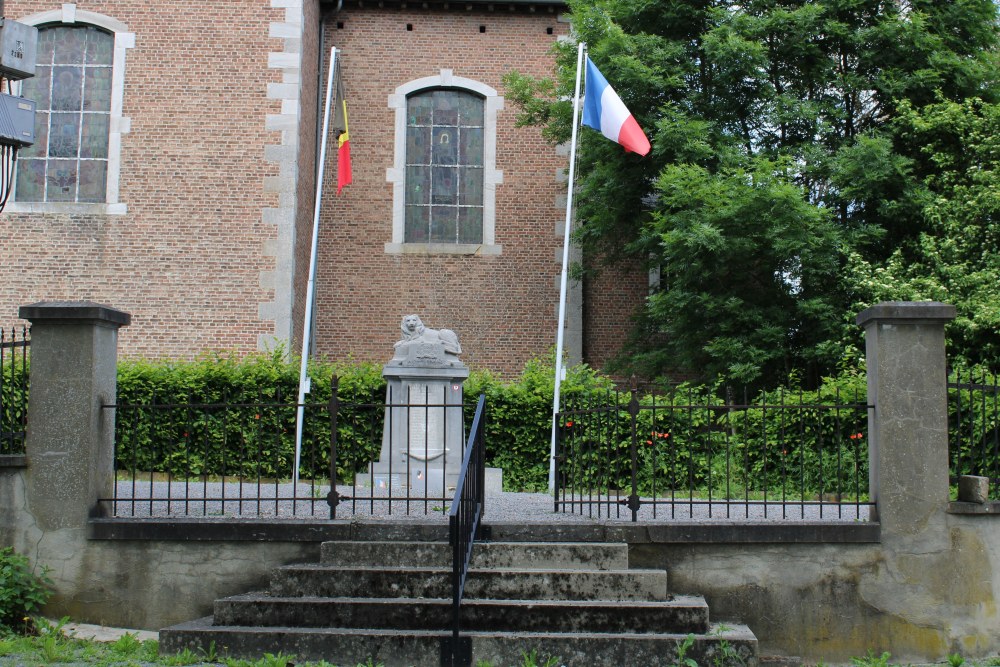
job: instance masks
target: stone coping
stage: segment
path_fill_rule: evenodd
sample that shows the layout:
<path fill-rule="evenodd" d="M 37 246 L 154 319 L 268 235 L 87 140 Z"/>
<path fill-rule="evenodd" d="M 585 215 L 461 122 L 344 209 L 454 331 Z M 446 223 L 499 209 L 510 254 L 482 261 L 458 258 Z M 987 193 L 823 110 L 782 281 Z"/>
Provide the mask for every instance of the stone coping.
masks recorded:
<path fill-rule="evenodd" d="M 105 305 L 87 301 L 47 301 L 21 306 L 18 311 L 18 317 L 36 323 L 40 322 L 53 323 L 97 322 L 120 326 L 128 326 L 132 320 L 130 314 Z"/>
<path fill-rule="evenodd" d="M 956 317 L 956 309 L 953 305 L 932 301 L 927 302 L 883 302 L 867 308 L 857 315 L 856 323 L 863 327 L 873 320 L 904 321 L 950 321 Z"/>
<path fill-rule="evenodd" d="M 979 515 L 1000 514 L 1000 501 L 991 501 L 984 503 L 953 501 L 949 503 L 947 511 L 949 514 L 962 515 Z"/>
<path fill-rule="evenodd" d="M 483 538 L 490 541 L 577 542 L 625 542 L 631 544 L 713 544 L 878 543 L 880 539 L 880 524 L 876 522 L 834 521 L 793 521 L 745 522 L 716 520 L 706 522 L 690 521 L 634 523 L 619 521 L 597 521 L 585 523 L 563 523 L 485 522 Z M 92 540 L 320 542 L 334 540 L 381 541 L 447 541 L 449 536 L 447 523 L 414 519 L 395 521 L 380 520 L 368 522 L 348 519 L 337 520 L 293 519 L 272 520 L 211 518 L 161 519 L 96 518 L 89 521 L 88 536 Z"/>
<path fill-rule="evenodd" d="M 27 468 L 27 457 L 24 455 L 0 455 L 0 468 Z"/>

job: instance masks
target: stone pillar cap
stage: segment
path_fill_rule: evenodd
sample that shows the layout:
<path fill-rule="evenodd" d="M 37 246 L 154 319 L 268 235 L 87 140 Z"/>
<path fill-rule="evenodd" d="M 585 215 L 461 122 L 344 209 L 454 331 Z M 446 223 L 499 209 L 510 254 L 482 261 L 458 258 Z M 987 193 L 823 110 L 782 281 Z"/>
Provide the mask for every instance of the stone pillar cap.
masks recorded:
<path fill-rule="evenodd" d="M 129 326 L 131 319 L 131 315 L 108 306 L 88 301 L 44 301 L 20 307 L 18 312 L 19 318 L 27 320 L 33 323 L 40 322 L 54 323 L 65 322 L 102 322 L 118 326 Z"/>
<path fill-rule="evenodd" d="M 929 320 L 947 321 L 956 318 L 956 308 L 952 305 L 934 301 L 916 302 L 894 301 L 879 303 L 864 310 L 857 316 L 856 323 L 862 327 L 875 320 L 891 320 L 900 321 Z"/>

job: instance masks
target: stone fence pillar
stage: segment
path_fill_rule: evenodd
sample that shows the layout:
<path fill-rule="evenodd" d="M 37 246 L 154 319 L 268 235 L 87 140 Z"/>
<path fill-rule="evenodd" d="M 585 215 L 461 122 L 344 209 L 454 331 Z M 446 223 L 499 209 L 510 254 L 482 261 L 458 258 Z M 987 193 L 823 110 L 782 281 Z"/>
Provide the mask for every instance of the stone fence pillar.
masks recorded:
<path fill-rule="evenodd" d="M 948 502 L 947 379 L 944 327 L 957 314 L 954 306 L 936 302 L 884 302 L 867 309 L 857 315 L 857 323 L 865 328 L 869 403 L 875 406 L 869 414 L 870 491 L 884 534 L 913 536 L 923 531 Z"/>
<path fill-rule="evenodd" d="M 42 302 L 20 307 L 18 316 L 32 322 L 31 341 L 30 393 L 26 450 L 29 465 L 25 492 L 28 508 L 40 530 L 86 529 L 87 519 L 95 512 L 97 498 L 110 496 L 113 486 L 114 411 L 101 409 L 102 404 L 114 402 L 116 390 L 117 341 L 118 329 L 130 323 L 130 315 L 103 305 L 87 302 Z"/>

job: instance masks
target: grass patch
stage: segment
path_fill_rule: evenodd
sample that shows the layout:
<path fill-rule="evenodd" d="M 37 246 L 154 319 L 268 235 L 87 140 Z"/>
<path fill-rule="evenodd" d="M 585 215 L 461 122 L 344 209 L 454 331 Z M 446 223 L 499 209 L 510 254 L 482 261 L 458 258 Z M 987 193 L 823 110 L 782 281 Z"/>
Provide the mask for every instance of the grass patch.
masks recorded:
<path fill-rule="evenodd" d="M 64 636 L 63 629 L 67 619 L 54 623 L 41 619 L 34 619 L 38 635 L 0 634 L 0 667 L 44 667 L 61 664 L 84 665 L 96 667 L 159 667 L 163 666 L 224 667 L 341 667 L 385 667 L 371 659 L 337 665 L 324 661 L 298 662 L 294 655 L 269 653 L 258 659 L 227 658 L 219 656 L 214 645 L 205 650 L 195 652 L 187 650 L 171 655 L 159 655 L 158 641 L 138 639 L 134 634 L 126 634 L 114 642 L 101 642 Z M 693 646 L 695 638 L 692 634 L 679 647 L 674 667 L 717 667 L 740 664 L 738 657 L 724 645 L 710 663 L 702 664 L 688 657 L 688 652 Z M 520 661 L 513 665 L 482 660 L 475 663 L 476 667 L 564 667 L 560 657 L 539 654 L 535 649 L 522 654 Z M 937 664 L 941 667 L 1000 667 L 1000 658 L 968 660 L 956 652 Z M 851 667 L 896 667 L 888 651 L 880 654 L 870 651 L 865 655 L 851 659 Z"/>
<path fill-rule="evenodd" d="M 154 640 L 141 640 L 132 634 L 126 634 L 114 642 L 101 642 L 64 636 L 63 629 L 66 619 L 55 624 L 36 618 L 37 636 L 27 636 L 12 634 L 0 635 L 0 667 L 42 667 L 61 664 L 86 665 L 97 667 L 178 667 L 187 666 L 210 667 L 285 667 L 290 664 L 300 667 L 382 667 L 380 663 L 369 661 L 336 666 L 325 661 L 313 662 L 299 662 L 290 654 L 265 654 L 262 658 L 253 660 L 219 657 L 213 645 L 207 652 L 193 652 L 189 650 L 170 655 L 160 655 L 158 642 Z"/>

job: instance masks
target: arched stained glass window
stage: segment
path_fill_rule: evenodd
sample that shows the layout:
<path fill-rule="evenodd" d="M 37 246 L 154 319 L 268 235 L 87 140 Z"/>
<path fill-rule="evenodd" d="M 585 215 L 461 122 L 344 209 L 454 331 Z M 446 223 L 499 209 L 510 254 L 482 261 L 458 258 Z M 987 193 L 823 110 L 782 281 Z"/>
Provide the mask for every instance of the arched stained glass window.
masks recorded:
<path fill-rule="evenodd" d="M 502 245 L 496 242 L 496 190 L 503 181 L 503 171 L 496 168 L 498 115 L 505 103 L 495 89 L 482 82 L 456 75 L 450 69 L 441 69 L 439 74 L 418 78 L 399 85 L 388 98 L 388 107 L 394 111 L 394 145 L 392 166 L 386 170 L 386 180 L 392 184 L 392 239 L 384 244 L 387 254 L 446 254 L 483 256 L 502 254 Z"/>
<path fill-rule="evenodd" d="M 37 54 L 36 76 L 23 82 L 22 95 L 37 102 L 36 123 L 36 143 L 19 154 L 15 198 L 20 202 L 106 202 L 114 47 L 114 35 L 91 25 L 40 26 Z"/>
<path fill-rule="evenodd" d="M 461 90 L 449 89 L 435 89 L 418 92 L 407 97 L 405 204 L 404 243 L 439 243 L 478 244 L 483 242 L 484 124 L 484 100 L 481 96 Z"/>

